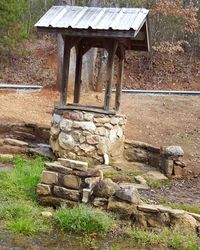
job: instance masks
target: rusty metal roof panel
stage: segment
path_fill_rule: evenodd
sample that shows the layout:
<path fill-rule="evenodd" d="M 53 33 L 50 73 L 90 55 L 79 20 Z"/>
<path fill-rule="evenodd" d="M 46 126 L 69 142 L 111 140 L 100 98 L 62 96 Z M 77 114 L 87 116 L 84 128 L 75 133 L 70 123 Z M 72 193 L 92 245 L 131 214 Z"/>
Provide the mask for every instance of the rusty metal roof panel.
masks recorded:
<path fill-rule="evenodd" d="M 86 29 L 91 28 L 95 30 L 110 30 L 108 29 L 126 31 L 132 29 L 138 31 L 141 27 L 145 21 L 148 14 L 148 10 L 141 8 L 102 8 L 92 7 L 70 6 L 53 6 L 35 25 L 37 27 L 67 28 L 66 29 L 70 28 L 77 29 Z"/>

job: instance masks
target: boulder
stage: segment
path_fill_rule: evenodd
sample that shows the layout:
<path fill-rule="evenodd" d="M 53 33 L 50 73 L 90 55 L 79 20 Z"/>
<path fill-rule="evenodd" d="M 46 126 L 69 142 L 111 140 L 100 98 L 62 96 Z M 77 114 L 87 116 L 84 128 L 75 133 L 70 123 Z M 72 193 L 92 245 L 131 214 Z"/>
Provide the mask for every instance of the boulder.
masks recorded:
<path fill-rule="evenodd" d="M 171 224 L 173 227 L 184 228 L 192 231 L 196 233 L 197 227 L 198 227 L 198 223 L 196 219 L 192 216 L 187 213 L 183 213 L 185 214 L 176 215 L 170 214 Z"/>
<path fill-rule="evenodd" d="M 116 191 L 115 196 L 120 199 L 124 201 L 125 201 L 135 204 L 139 204 L 141 203 L 140 196 L 137 189 L 132 187 L 128 187 L 130 188 L 122 188 Z"/>
<path fill-rule="evenodd" d="M 111 179 L 107 178 L 106 179 L 99 181 L 95 186 L 93 190 L 93 195 L 96 197 L 101 197 L 108 198 L 115 194 L 118 189 L 120 189 L 119 185 L 112 181 Z"/>
<path fill-rule="evenodd" d="M 184 153 L 183 149 L 179 146 L 169 146 L 165 148 L 164 149 L 164 155 L 172 157 L 181 157 L 185 154 Z"/>
<path fill-rule="evenodd" d="M 110 197 L 108 201 L 108 203 L 107 210 L 113 212 L 117 214 L 123 219 L 129 219 L 132 214 L 136 211 L 137 211 L 137 206 L 136 206 L 132 203 L 131 203 L 124 201 L 119 200 L 114 197 Z"/>

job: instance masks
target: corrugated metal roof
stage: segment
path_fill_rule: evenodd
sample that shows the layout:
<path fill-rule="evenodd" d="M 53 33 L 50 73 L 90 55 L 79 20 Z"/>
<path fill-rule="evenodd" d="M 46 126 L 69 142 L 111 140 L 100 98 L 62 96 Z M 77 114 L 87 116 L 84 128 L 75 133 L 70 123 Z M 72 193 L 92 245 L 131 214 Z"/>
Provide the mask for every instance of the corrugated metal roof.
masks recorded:
<path fill-rule="evenodd" d="M 134 30 L 137 35 L 139 30 L 142 26 L 146 20 L 147 14 L 148 14 L 148 10 L 141 8 L 101 8 L 91 7 L 69 6 L 53 6 L 35 25 L 36 27 L 55 28 L 64 28 L 69 29 L 67 28 L 78 29 L 86 29 L 91 28 L 94 30 L 107 30 L 111 29 L 114 30 L 125 31 Z"/>

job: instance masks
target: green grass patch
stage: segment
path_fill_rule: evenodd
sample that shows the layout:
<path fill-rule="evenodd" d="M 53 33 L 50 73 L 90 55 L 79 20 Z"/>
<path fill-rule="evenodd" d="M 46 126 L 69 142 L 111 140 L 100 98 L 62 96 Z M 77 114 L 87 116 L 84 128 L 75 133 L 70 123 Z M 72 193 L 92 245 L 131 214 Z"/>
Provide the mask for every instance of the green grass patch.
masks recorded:
<path fill-rule="evenodd" d="M 188 212 L 200 214 L 200 205 L 198 204 L 166 204 L 169 206 L 175 209 L 179 209 L 188 211 Z"/>
<path fill-rule="evenodd" d="M 109 215 L 100 211 L 94 210 L 94 208 L 92 208 L 84 206 L 78 206 L 80 207 L 70 208 L 62 208 L 57 211 L 55 215 L 55 219 L 58 224 L 65 230 L 77 233 L 104 233 L 108 231 L 114 225 L 114 221 L 112 217 Z"/>
<path fill-rule="evenodd" d="M 142 229 L 134 228 L 127 232 L 128 233 L 133 242 L 134 246 L 136 243 L 137 245 L 146 246 L 157 246 L 158 248 L 158 245 L 168 247 L 177 250 L 196 250 L 200 249 L 200 241 L 196 234 L 186 230 L 182 229 L 177 229 L 171 230 L 167 228 L 162 229 L 158 230 L 147 230 L 149 231 Z"/>
<path fill-rule="evenodd" d="M 41 157 L 37 157 L 33 159 L 27 159 L 20 156 L 16 156 L 13 161 L 14 168 L 8 171 L 6 170 L 0 170 L 0 187 L 1 185 L 0 194 L 0 219 L 8 228 L 17 233 L 23 233 L 21 234 L 31 235 L 38 232 L 49 232 L 51 226 L 49 221 L 41 216 L 41 212 L 45 209 L 38 205 L 35 191 L 36 187 L 40 180 L 41 174 L 44 168 L 44 161 Z"/>
<path fill-rule="evenodd" d="M 146 178 L 147 184 L 152 188 L 159 188 L 163 186 L 169 186 L 171 185 L 172 181 L 168 179 L 169 180 L 158 180 Z"/>

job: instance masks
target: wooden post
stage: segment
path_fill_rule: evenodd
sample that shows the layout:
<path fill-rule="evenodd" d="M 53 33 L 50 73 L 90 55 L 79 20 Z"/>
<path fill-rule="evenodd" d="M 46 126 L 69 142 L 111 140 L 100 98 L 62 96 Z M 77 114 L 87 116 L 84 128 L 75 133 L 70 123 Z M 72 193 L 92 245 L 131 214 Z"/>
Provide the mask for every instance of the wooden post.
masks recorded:
<path fill-rule="evenodd" d="M 63 60 L 62 67 L 61 84 L 61 92 L 60 101 L 60 105 L 63 106 L 66 104 L 67 98 L 67 91 L 68 83 L 69 73 L 70 55 L 71 47 L 67 42 L 67 40 L 65 36 L 64 39 L 64 49 Z"/>
<path fill-rule="evenodd" d="M 124 53 L 125 53 L 123 48 L 120 45 L 120 54 L 119 58 L 118 73 L 118 77 L 116 86 L 116 90 L 115 105 L 115 110 L 118 111 L 120 106 L 121 99 L 122 85 L 123 80 L 124 64 L 124 56 L 125 58 Z"/>
<path fill-rule="evenodd" d="M 79 44 L 76 49 L 76 65 L 75 78 L 74 95 L 74 103 L 79 103 L 80 99 L 81 82 L 82 65 L 82 60 L 83 56 L 82 52 L 81 47 Z"/>
<path fill-rule="evenodd" d="M 112 42 L 111 42 L 107 48 L 108 52 L 107 72 L 107 82 L 105 90 L 104 108 L 104 110 L 108 111 L 110 107 L 112 87 L 112 82 L 114 67 L 114 58 L 115 54 L 118 44 L 119 43 L 115 40 Z"/>

